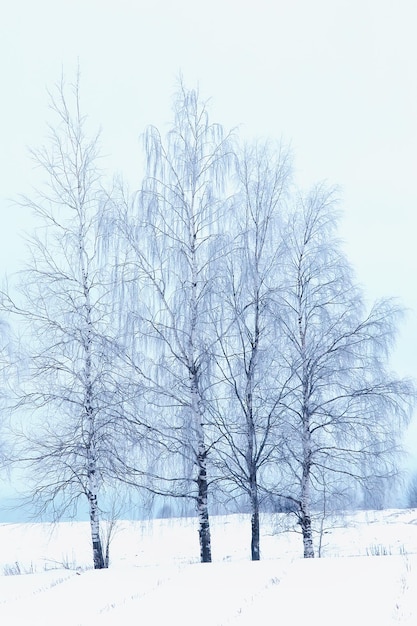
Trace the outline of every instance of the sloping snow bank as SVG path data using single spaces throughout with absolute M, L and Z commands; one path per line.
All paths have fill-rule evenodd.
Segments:
M 320 537 L 323 559 L 305 560 L 300 557 L 302 546 L 298 530 L 286 516 L 264 516 L 261 543 L 263 560 L 256 564 L 249 561 L 250 522 L 247 516 L 227 516 L 212 519 L 214 563 L 198 564 L 198 537 L 196 520 L 155 520 L 151 522 L 119 522 L 111 547 L 111 568 L 100 571 L 87 570 L 91 562 L 88 527 L 87 523 L 39 524 L 0 524 L 0 573 L 35 572 L 26 575 L 0 576 L 0 623 L 21 626 L 128 626 L 139 623 L 154 626 L 172 624 L 208 626 L 238 626 L 268 623 L 321 626 L 384 626 L 417 624 L 417 511 L 397 511 L 360 512 L 326 521 Z
M 268 623 L 289 623 L 293 626 L 300 626 L 308 623 L 323 626 L 345 626 L 415 624 L 417 613 L 417 556 L 397 556 L 336 558 L 309 560 L 273 560 L 261 562 L 195 564 L 179 567 L 129 567 L 73 574 L 61 579 L 54 580 L 50 573 L 13 577 L 20 581 L 31 578 L 36 582 L 31 596 L 27 587 L 18 600 L 13 592 L 9 601 L 0 603 L 0 623 L 36 626 L 105 626 L 147 624 L 151 625 L 180 624 L 186 626 L 238 626 Z

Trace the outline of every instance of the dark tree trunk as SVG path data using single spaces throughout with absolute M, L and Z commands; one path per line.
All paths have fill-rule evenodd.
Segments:
M 311 517 L 306 511 L 304 511 L 302 506 L 300 517 L 300 523 L 302 531 L 304 552 L 304 558 L 315 558 L 312 533 Z
M 304 558 L 314 558 L 315 554 L 314 555 L 314 550 L 312 536 L 311 517 L 307 516 L 303 518 L 301 524 L 303 537 L 304 553 Z
M 200 559 L 202 563 L 206 563 L 211 562 L 211 538 L 208 508 L 208 489 L 206 465 L 206 452 L 204 450 L 199 452 L 197 459 L 198 471 L 197 481 L 198 487 L 197 505 L 199 521 L 199 532 L 200 554 Z
M 302 531 L 304 554 L 304 558 L 314 558 L 314 551 L 311 520 L 310 507 L 310 441 L 309 443 L 308 450 L 305 446 L 306 451 L 305 455 L 308 460 L 304 460 L 301 489 L 301 496 L 299 518 Z
M 100 539 L 93 541 L 93 553 L 94 565 L 94 569 L 103 569 L 106 567 L 104 561 L 102 548 L 101 541 Z
M 256 474 L 251 477 L 250 487 L 251 491 L 250 497 L 251 501 L 251 557 L 252 561 L 256 561 L 260 560 L 260 534 L 259 511 L 259 502 L 257 485 Z
M 97 500 L 96 496 L 90 492 L 88 496 L 90 507 L 90 524 L 93 554 L 94 569 L 101 569 L 105 568 L 102 545 L 100 536 L 99 523 Z
M 107 568 L 109 567 L 110 557 L 110 542 L 108 541 L 107 540 L 105 552 L 105 556 L 104 567 Z

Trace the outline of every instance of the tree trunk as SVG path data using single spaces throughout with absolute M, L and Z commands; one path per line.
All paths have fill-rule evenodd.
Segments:
M 198 471 L 197 481 L 198 487 L 197 505 L 199 522 L 200 561 L 203 563 L 211 562 L 211 536 L 209 520 L 208 505 L 208 489 L 206 465 L 206 452 L 203 445 L 200 445 L 197 459 Z
M 197 466 L 197 507 L 199 522 L 200 559 L 202 563 L 211 562 L 211 537 L 209 520 L 208 499 L 207 460 L 207 452 L 205 444 L 203 420 L 201 412 L 201 406 L 198 385 L 198 380 L 194 366 L 190 373 L 191 386 L 192 406 L 195 424 L 195 430 L 197 446 L 197 452 L 195 461 Z
M 105 548 L 105 554 L 104 567 L 107 568 L 109 567 L 110 557 L 110 535 L 107 539 L 107 540 Z
M 88 493 L 89 506 L 90 512 L 90 525 L 92 544 L 94 569 L 101 569 L 105 568 L 102 546 L 100 535 L 99 513 L 96 494 L 90 490 Z
M 310 507 L 310 462 L 309 460 L 310 452 L 309 448 L 308 460 L 304 461 L 302 478 L 301 491 L 300 514 L 300 523 L 302 531 L 304 552 L 304 558 L 314 558 L 314 551 L 311 520 Z
M 312 532 L 311 519 L 310 515 L 305 513 L 301 510 L 300 523 L 302 531 L 304 551 L 304 558 L 315 558 L 313 543 Z
M 100 535 L 100 525 L 98 501 L 98 486 L 96 473 L 97 463 L 95 446 L 96 430 L 95 419 L 96 413 L 93 403 L 92 349 L 93 341 L 92 307 L 90 300 L 90 288 L 86 263 L 84 224 L 80 223 L 79 242 L 80 262 L 83 284 L 85 315 L 85 331 L 84 344 L 85 366 L 84 372 L 85 378 L 84 382 L 85 390 L 85 416 L 87 431 L 87 475 L 88 479 L 87 494 L 89 505 L 91 537 L 92 541 L 94 569 L 103 569 L 105 566 Z
M 251 491 L 250 497 L 251 501 L 251 557 L 252 561 L 256 561 L 260 560 L 260 534 L 259 511 L 259 501 L 257 485 L 256 474 L 251 479 L 250 487 Z
M 256 432 L 254 414 L 253 391 L 255 383 L 255 373 L 258 362 L 258 349 L 260 332 L 259 321 L 259 301 L 260 303 L 259 289 L 257 289 L 255 301 L 255 314 L 251 354 L 246 376 L 246 392 L 245 396 L 246 404 L 246 420 L 248 444 L 248 448 L 246 454 L 246 458 L 249 474 L 249 482 L 251 513 L 251 557 L 254 562 L 260 560 L 260 534 L 259 511 L 259 503 L 257 479 L 257 471 L 256 458 L 257 454 L 256 445 Z

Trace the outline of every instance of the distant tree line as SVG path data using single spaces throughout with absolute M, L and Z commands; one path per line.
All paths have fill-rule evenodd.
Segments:
M 210 510 L 248 509 L 251 516 L 251 559 L 260 559 L 260 514 L 263 509 L 290 511 L 299 521 L 305 557 L 314 557 L 312 514 L 330 502 L 357 503 L 376 494 L 396 476 L 400 435 L 410 416 L 414 399 L 414 384 L 391 373 L 388 360 L 402 311 L 393 300 L 383 300 L 368 307 L 337 236 L 338 216 L 336 191 L 321 183 L 305 193 L 297 189 L 293 179 L 291 154 L 284 145 L 271 141 L 246 144 L 236 134 L 211 121 L 206 103 L 180 81 L 173 105 L 173 120 L 166 135 L 151 125 L 142 136 L 146 170 L 133 195 L 120 182 L 107 180 L 100 168 L 99 136 L 87 132 L 88 121 L 81 110 L 78 75 L 74 84 L 59 83 L 49 98 L 55 117 L 46 145 L 31 153 L 46 182 L 19 205 L 34 212 L 38 223 L 28 242 L 28 263 L 1 294 L 2 314 L 15 330 L 15 346 L 4 358 L 10 387 L 6 404 L 12 411 L 13 460 L 27 472 L 28 494 L 38 514 L 50 510 L 56 518 L 76 508 L 81 497 L 88 506 L 95 569 L 108 564 L 100 531 L 100 519 L 110 494 L 125 488 L 131 494 L 147 493 L 158 499 L 191 503 L 198 516 L 201 562 L 211 562 Z

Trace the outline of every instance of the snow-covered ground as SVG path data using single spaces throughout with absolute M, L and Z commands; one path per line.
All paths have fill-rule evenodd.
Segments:
M 386 511 L 359 512 L 326 520 L 321 537 L 321 559 L 303 560 L 301 537 L 285 515 L 265 516 L 263 520 L 261 545 L 263 560 L 253 564 L 249 559 L 250 525 L 248 516 L 236 515 L 212 518 L 213 564 L 198 564 L 198 538 L 196 520 L 156 520 L 148 522 L 119 521 L 111 545 L 111 562 L 109 570 L 92 571 L 88 524 L 83 522 L 52 524 L 0 524 L 0 624 L 21 626 L 78 625 L 100 626 L 140 624 L 155 626 L 168 624 L 199 625 L 289 624 L 379 626 L 398 624 L 417 625 L 417 510 L 390 510 Z M 320 538 L 317 534 L 316 549 Z

